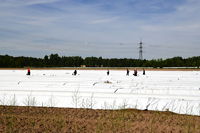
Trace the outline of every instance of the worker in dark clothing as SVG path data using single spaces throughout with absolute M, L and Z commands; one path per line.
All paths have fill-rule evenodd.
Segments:
M 109 69 L 107 72 L 107 75 L 109 75 Z
M 129 69 L 127 69 L 127 71 L 126 75 L 129 76 Z
M 30 68 L 28 68 L 27 73 L 27 75 L 30 75 Z
M 137 76 L 137 68 L 136 70 L 135 68 L 134 73 L 134 74 L 132 75 Z
M 72 75 L 75 75 L 76 77 L 77 73 L 77 69 L 76 71 L 75 69 Z
M 145 69 L 143 69 L 143 75 L 145 75 Z

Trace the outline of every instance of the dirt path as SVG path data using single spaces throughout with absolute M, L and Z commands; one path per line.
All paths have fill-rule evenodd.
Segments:
M 76 70 L 74 69 L 81 70 L 109 70 L 107 69 L 112 70 L 128 70 L 126 69 L 129 68 L 128 69 L 134 71 L 132 70 L 136 69 L 140 71 L 144 70 L 143 69 L 143 68 L 134 67 L 65 67 L 67 68 L 63 67 L 47 67 L 43 68 L 31 68 L 31 70 Z M 144 68 L 146 71 L 200 71 L 200 68 Z M 0 70 L 27 70 L 27 68 L 0 68 Z

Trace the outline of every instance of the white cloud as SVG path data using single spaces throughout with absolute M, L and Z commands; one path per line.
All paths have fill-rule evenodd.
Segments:
M 11 7 L 26 6 L 39 4 L 43 4 L 52 3 L 60 1 L 61 0 L 0 0 L 0 4 L 1 3 L 0 7 Z

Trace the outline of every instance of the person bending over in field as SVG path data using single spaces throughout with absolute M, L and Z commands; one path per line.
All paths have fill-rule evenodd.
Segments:
M 76 77 L 77 73 L 77 69 L 76 71 L 75 69 L 72 75 L 75 75 Z
M 30 68 L 28 68 L 27 73 L 26 75 L 30 75 Z
M 135 68 L 134 73 L 134 74 L 132 75 L 137 76 L 137 68 L 136 70 Z
M 109 75 L 109 69 L 107 72 L 107 75 Z

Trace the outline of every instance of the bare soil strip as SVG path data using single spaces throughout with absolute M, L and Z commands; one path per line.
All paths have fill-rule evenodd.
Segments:
M 63 67 L 45 67 L 43 68 L 29 68 L 32 70 L 76 70 L 74 69 L 79 70 L 128 70 L 126 69 L 132 70 L 136 69 L 140 71 L 141 71 L 144 69 L 140 67 L 65 67 L 67 68 Z M 147 71 L 200 71 L 200 68 L 143 68 Z M 27 70 L 27 68 L 0 68 L 0 70 Z

